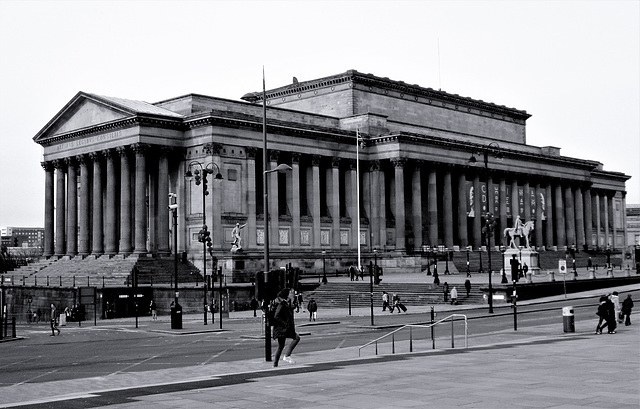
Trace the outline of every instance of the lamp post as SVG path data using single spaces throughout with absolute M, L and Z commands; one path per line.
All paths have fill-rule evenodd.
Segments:
M 357 232 L 357 238 L 356 242 L 357 246 L 357 254 L 358 274 L 361 270 L 361 254 L 360 231 L 361 227 L 360 212 L 360 187 L 359 189 L 360 181 L 359 152 L 360 148 L 364 148 L 366 146 L 363 139 L 360 138 L 359 133 L 359 127 L 356 130 L 356 194 L 357 198 L 356 202 Z
M 481 147 L 484 163 L 484 169 L 485 183 L 488 185 L 489 174 L 488 163 L 489 154 L 491 154 L 499 160 L 504 159 L 498 143 L 492 142 L 487 145 L 482 147 Z M 490 241 L 489 237 L 491 233 L 492 227 L 487 228 L 488 247 L 489 279 L 489 313 L 493 313 L 493 302 L 491 268 L 491 260 Z M 470 165 L 474 165 L 478 161 L 473 153 L 468 161 Z
M 445 266 L 445 270 L 444 274 L 447 275 L 449 275 L 450 274 L 449 269 L 449 250 L 446 246 L 444 249 L 445 253 L 445 259 L 446 263 Z
M 508 281 L 506 277 L 505 264 L 505 260 L 504 255 L 506 251 L 506 247 L 503 245 L 500 246 L 500 251 L 502 255 L 502 277 L 501 281 L 504 285 L 504 283 L 508 283 Z
M 467 273 L 467 277 L 469 277 L 471 276 L 470 271 L 470 264 L 469 260 L 470 248 L 472 246 L 467 246 L 466 250 L 466 261 Z
M 174 193 L 169 193 L 169 197 L 171 201 L 168 208 L 172 211 L 173 221 L 173 228 L 174 242 L 173 246 L 174 256 L 174 294 L 175 292 L 174 306 L 171 312 L 171 329 L 182 329 L 182 320 L 181 309 L 179 305 L 178 278 L 178 260 L 177 237 L 177 211 L 178 207 L 177 200 L 177 195 Z
M 213 253 L 212 242 L 206 221 L 206 198 L 209 194 L 207 176 L 214 173 L 214 167 L 218 170 L 214 177 L 217 181 L 223 179 L 219 166 L 213 162 L 206 164 L 196 161 L 192 161 L 188 166 L 185 176 L 186 179 L 195 179 L 195 185 L 202 185 L 202 228 L 199 232 L 198 237 L 198 241 L 203 243 L 203 266 L 204 288 L 204 325 L 207 325 L 207 288 L 208 280 L 206 272 L 207 260 L 207 249 L 213 258 Z
M 322 284 L 327 284 L 328 280 L 327 281 L 326 271 L 326 267 L 325 260 L 326 252 L 324 249 L 321 254 L 322 254 L 323 272 Z
M 369 265 L 370 287 L 370 307 L 371 325 L 374 326 L 374 312 L 373 297 L 374 293 L 373 288 L 373 273 L 377 274 L 377 251 L 378 250 L 374 249 L 374 257 L 375 263 L 372 267 L 370 263 Z

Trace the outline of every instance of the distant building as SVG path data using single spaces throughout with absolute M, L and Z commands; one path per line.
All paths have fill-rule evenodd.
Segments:
M 2 245 L 9 247 L 43 247 L 44 241 L 44 228 L 18 227 L 0 227 L 0 234 L 2 242 Z
M 372 258 L 374 249 L 383 250 L 390 259 L 408 256 L 428 245 L 456 249 L 483 246 L 483 218 L 488 212 L 496 216 L 491 246 L 506 242 L 503 231 L 521 222 L 534 222 L 531 244 L 540 249 L 626 247 L 625 173 L 604 170 L 601 162 L 560 155 L 559 147 L 527 145 L 526 136 L 528 112 L 351 70 L 333 76 L 290 84 L 266 91 L 268 153 L 263 152 L 263 92 L 250 92 L 237 101 L 193 94 L 153 103 L 78 92 L 33 138 L 44 149 L 45 257 L 167 255 L 174 251 L 168 192 L 178 194 L 178 251 L 202 257 L 203 245 L 199 240 L 204 210 L 212 241 L 212 255 L 229 258 L 235 224 L 240 223 L 244 258 L 261 262 L 267 228 L 272 259 L 296 263 L 316 263 L 324 252 L 334 260 L 354 260 L 358 247 Z M 211 165 L 207 194 L 186 175 L 196 161 Z M 268 190 L 264 186 L 263 171 L 284 164 L 291 166 L 290 173 L 268 173 Z M 265 226 L 264 191 L 269 200 L 269 224 Z M 223 180 L 214 180 L 219 170 Z

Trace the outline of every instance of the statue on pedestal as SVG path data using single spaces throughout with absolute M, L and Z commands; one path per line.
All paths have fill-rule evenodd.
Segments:
M 242 239 L 240 236 L 240 230 L 246 226 L 246 223 L 242 225 L 238 223 L 236 223 L 236 225 L 233 230 L 232 233 L 233 241 L 231 251 L 232 253 L 236 253 L 240 251 L 242 251 Z
M 529 238 L 530 234 L 534 229 L 534 221 L 528 221 L 523 224 L 518 215 L 513 228 L 504 228 L 504 238 L 508 237 L 510 238 L 509 245 L 512 248 L 516 248 L 518 247 L 515 242 L 515 236 L 524 237 L 525 241 L 525 245 L 524 248 L 531 249 L 530 244 Z

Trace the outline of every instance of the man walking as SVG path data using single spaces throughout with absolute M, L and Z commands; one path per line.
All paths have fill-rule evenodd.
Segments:
M 60 335 L 60 331 L 57 325 L 57 311 L 55 306 L 52 302 L 50 305 L 50 321 L 51 329 L 52 333 L 51 336 L 56 336 L 55 331 L 57 331 L 58 335 Z

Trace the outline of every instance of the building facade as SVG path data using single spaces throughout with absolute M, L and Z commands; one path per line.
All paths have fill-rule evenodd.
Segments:
M 0 235 L 2 239 L 2 245 L 8 247 L 19 247 L 42 248 L 44 240 L 44 228 L 22 227 L 0 227 Z
M 234 227 L 239 222 L 245 258 L 260 260 L 265 237 L 263 169 L 272 169 L 285 163 L 293 169 L 286 173 L 268 172 L 269 249 L 275 260 L 317 260 L 322 250 L 336 258 L 354 258 L 359 244 L 364 252 L 383 251 L 391 257 L 402 257 L 428 246 L 477 249 L 483 245 L 483 216 L 490 212 L 496 217 L 490 246 L 506 243 L 503 232 L 519 220 L 535 222 L 530 244 L 540 249 L 626 247 L 625 183 L 629 176 L 605 170 L 600 162 L 562 156 L 558 147 L 537 147 L 526 144 L 526 121 L 531 115 L 519 110 L 354 71 L 294 84 L 266 91 L 268 163 L 263 164 L 263 92 L 247 93 L 240 101 L 190 94 L 152 104 L 79 92 L 33 139 L 44 148 L 45 210 L 44 253 L 46 257 L 165 255 L 172 253 L 173 236 L 168 193 L 178 194 L 178 252 L 186 251 L 197 263 L 204 250 L 197 238 L 205 217 L 216 257 L 229 257 Z M 209 176 L 207 196 L 188 174 L 196 162 L 221 172 L 221 181 Z

